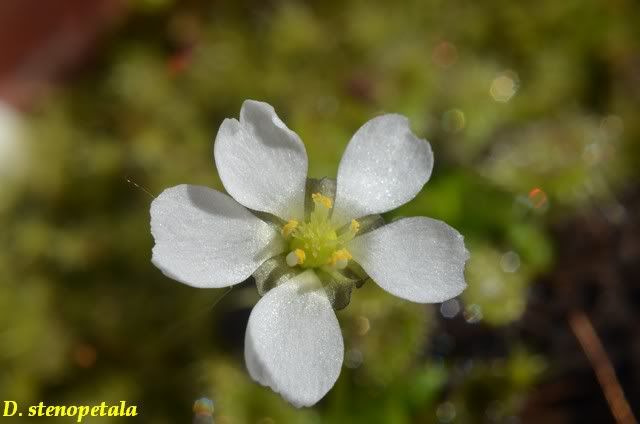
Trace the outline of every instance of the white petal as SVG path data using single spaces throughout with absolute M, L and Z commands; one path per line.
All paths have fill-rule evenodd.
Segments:
M 444 222 L 424 217 L 412 217 L 396 221 L 355 238 L 348 247 L 355 260 L 361 265 L 371 278 L 385 290 L 397 296 L 414 302 L 425 303 L 443 302 L 460 294 L 466 286 L 464 275 L 464 266 L 469 254 L 464 245 L 463 236 Z
M 152 261 L 164 274 L 176 280 L 195 287 L 223 287 L 241 282 L 250 276 L 259 265 L 267 259 L 283 251 L 284 247 L 282 239 L 274 228 L 258 218 L 227 195 L 206 187 L 189 185 L 181 185 L 164 190 L 151 204 L 151 231 L 155 240 Z
M 352 218 L 358 218 L 366 215 L 382 213 L 396 208 L 414 198 L 430 177 L 433 165 L 433 155 L 429 143 L 416 137 L 410 130 L 408 119 L 402 115 L 388 114 L 371 119 L 357 131 L 347 146 L 340 163 L 337 178 L 337 190 L 333 215 L 336 222 L 343 223 Z
M 294 406 L 310 406 L 319 401 L 335 383 L 340 373 L 344 352 L 343 340 L 337 318 L 316 275 L 311 271 L 306 271 L 287 282 L 269 291 L 257 304 L 250 315 L 245 338 L 245 359 L 248 370 L 253 379 L 279 393 Z
M 266 103 L 248 100 L 243 105 L 240 114 L 240 121 L 233 119 L 226 119 L 219 129 L 214 146 L 214 154 L 216 166 L 221 179 L 228 193 L 240 203 L 249 208 L 273 214 L 285 220 L 303 217 L 305 185 L 308 164 L 305 148 L 298 135 L 286 127 L 276 114 L 272 106 Z

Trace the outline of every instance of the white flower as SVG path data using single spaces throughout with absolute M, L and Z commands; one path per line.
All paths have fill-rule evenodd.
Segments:
M 332 304 L 338 301 L 327 292 L 343 285 L 350 291 L 354 283 L 353 270 L 363 271 L 384 289 L 392 294 L 411 301 L 424 303 L 443 302 L 460 294 L 465 289 L 464 268 L 468 255 L 461 235 L 443 222 L 425 217 L 404 218 L 383 226 L 364 228 L 370 217 L 396 208 L 414 198 L 430 177 L 433 161 L 430 145 L 413 134 L 405 117 L 392 114 L 376 117 L 360 128 L 350 141 L 340 163 L 334 192 L 325 190 L 307 194 L 307 155 L 301 139 L 280 120 L 271 105 L 249 100 L 242 105 L 240 120 L 226 119 L 221 125 L 214 146 L 215 162 L 221 179 L 229 195 L 201 186 L 182 185 L 167 189 L 154 200 L 151 207 L 151 230 L 155 240 L 152 262 L 167 276 L 194 287 L 218 288 L 240 283 L 258 271 L 262 264 L 273 271 L 272 261 L 280 260 L 287 272 L 280 272 L 275 286 L 266 292 L 251 313 L 245 336 L 245 359 L 248 370 L 253 379 L 277 392 L 295 406 L 312 406 L 327 393 L 339 376 L 344 354 L 341 332 Z

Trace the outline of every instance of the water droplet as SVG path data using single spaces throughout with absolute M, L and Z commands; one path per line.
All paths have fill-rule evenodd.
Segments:
M 503 271 L 506 272 L 511 273 L 515 272 L 519 269 L 520 265 L 520 258 L 518 254 L 513 251 L 509 251 L 502 255 L 500 261 L 500 265 Z
M 349 349 L 345 354 L 345 358 L 344 363 L 347 368 L 355 369 L 359 367 L 363 362 L 363 355 L 361 351 L 356 349 Z
M 480 322 L 483 317 L 481 305 L 473 304 L 467 307 L 464 312 L 464 318 L 467 323 L 474 324 Z
M 450 423 L 455 419 L 456 415 L 456 409 L 454 404 L 450 402 L 445 402 L 438 406 L 436 411 L 436 415 L 438 419 L 441 423 Z
M 462 110 L 458 109 L 450 109 L 443 114 L 442 121 L 442 126 L 445 131 L 452 133 L 456 133 L 461 131 L 465 128 L 466 124 L 465 114 Z
M 442 68 L 447 68 L 454 64 L 457 61 L 458 57 L 457 49 L 455 45 L 447 41 L 443 41 L 438 44 L 434 47 L 432 55 L 432 59 L 436 65 Z
M 451 299 L 441 304 L 440 311 L 443 317 L 450 319 L 455 317 L 460 311 L 460 302 L 456 299 Z
M 515 72 L 509 70 L 503 72 L 494 78 L 490 86 L 489 92 L 494 101 L 506 103 L 515 95 L 518 89 L 518 78 Z
M 531 189 L 528 195 L 529 200 L 532 207 L 536 209 L 541 209 L 546 210 L 548 200 L 547 195 L 541 188 L 538 187 Z
M 363 336 L 367 334 L 370 329 L 370 322 L 368 318 L 364 316 L 358 316 L 356 319 L 356 333 L 361 336 Z

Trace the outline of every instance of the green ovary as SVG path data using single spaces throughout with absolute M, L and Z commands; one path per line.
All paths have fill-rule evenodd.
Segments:
M 331 260 L 333 253 L 339 249 L 338 238 L 336 231 L 327 225 L 320 225 L 310 222 L 298 226 L 299 230 L 292 237 L 289 245 L 292 252 L 299 248 L 305 252 L 305 258 L 302 264 L 298 264 L 304 268 L 316 268 L 328 264 Z
M 332 206 L 332 199 L 315 192 L 312 196 L 314 204 L 314 209 L 311 213 L 308 221 L 303 223 L 291 219 L 282 229 L 282 234 L 289 243 L 289 252 L 287 259 L 288 266 L 299 266 L 303 268 L 314 268 L 327 267 L 344 268 L 351 256 L 345 248 L 346 243 L 354 237 L 359 227 L 357 222 L 353 221 L 348 229 L 339 235 L 329 217 Z

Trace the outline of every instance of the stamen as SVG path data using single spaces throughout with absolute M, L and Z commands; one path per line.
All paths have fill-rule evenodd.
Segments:
M 359 231 L 360 227 L 360 223 L 354 219 L 352 219 L 350 226 L 350 233 L 351 231 L 354 235 Z
M 332 199 L 319 193 L 313 193 L 312 195 L 312 199 L 316 205 L 321 205 L 328 209 L 331 209 L 333 205 Z
M 352 240 L 356 235 L 360 229 L 360 224 L 357 220 L 353 219 L 352 220 L 348 230 L 345 230 L 339 237 L 339 242 L 344 245 L 346 243 Z
M 282 234 L 285 239 L 289 237 L 298 226 L 299 222 L 295 220 L 290 220 L 283 226 L 282 230 Z
M 338 269 L 345 269 L 348 264 L 348 260 L 352 259 L 352 255 L 345 249 L 339 249 L 333 253 L 330 259 L 329 264 L 334 267 Z
M 306 255 L 304 250 L 300 249 L 296 249 L 292 251 L 286 256 L 286 262 L 288 266 L 292 267 L 303 264 L 306 258 Z
M 336 261 L 335 266 L 336 268 L 341 270 L 346 268 L 348 264 L 348 260 L 346 259 L 340 259 Z
M 323 226 L 327 226 L 329 214 L 331 209 L 333 205 L 332 199 L 319 193 L 312 193 L 312 199 L 314 203 L 314 208 L 310 216 L 310 223 L 318 229 Z
M 303 264 L 306 258 L 306 255 L 304 250 L 300 249 L 296 249 L 294 252 L 298 260 L 298 264 Z

